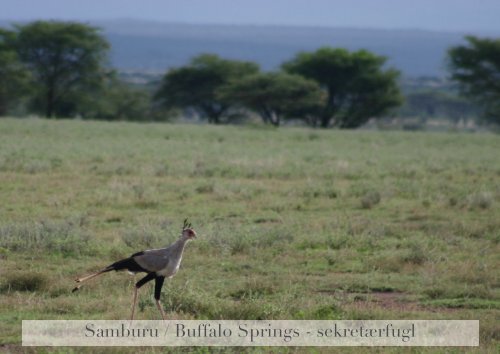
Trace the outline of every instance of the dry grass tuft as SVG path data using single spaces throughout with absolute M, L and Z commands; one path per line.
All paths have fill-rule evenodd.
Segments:
M 379 204 L 381 200 L 381 196 L 379 192 L 377 191 L 370 191 L 365 193 L 362 197 L 360 201 L 361 203 L 361 207 L 364 209 L 370 209 L 374 207 L 375 205 Z
M 6 274 L 0 285 L 0 291 L 5 292 L 15 291 L 32 292 L 43 290 L 47 286 L 48 282 L 48 278 L 44 274 L 36 272 L 18 271 L 14 271 Z
M 492 206 L 493 202 L 493 197 L 492 193 L 486 192 L 480 192 L 469 195 L 467 199 L 467 203 L 470 209 L 488 209 Z

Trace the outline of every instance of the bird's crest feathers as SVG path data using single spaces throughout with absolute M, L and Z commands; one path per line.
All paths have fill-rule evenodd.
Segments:
M 187 217 L 184 221 L 183 227 L 182 229 L 183 231 L 187 229 L 189 229 L 193 226 L 192 225 L 191 223 L 188 223 L 188 221 Z

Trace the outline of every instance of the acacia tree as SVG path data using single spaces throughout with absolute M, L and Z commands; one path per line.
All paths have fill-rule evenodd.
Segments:
M 109 120 L 118 120 L 141 121 L 153 120 L 158 119 L 151 114 L 152 109 L 151 104 L 152 93 L 145 88 L 134 86 L 122 80 L 116 72 L 113 71 L 108 73 L 104 79 L 98 92 L 88 92 L 79 95 L 78 102 L 81 107 L 79 112 L 83 118 L 87 118 Z
M 316 82 L 304 78 L 298 75 L 294 75 L 285 73 L 258 73 L 241 78 L 233 81 L 219 90 L 219 96 L 226 101 L 241 105 L 259 114 L 264 122 L 275 126 L 279 126 L 283 118 L 291 117 L 303 119 L 307 121 L 308 113 L 316 111 L 322 104 L 323 95 L 319 86 Z
M 100 34 L 98 29 L 84 24 L 72 22 L 44 21 L 37 21 L 28 24 L 16 26 L 17 30 L 17 35 L 14 42 L 20 59 L 32 73 L 35 90 L 34 108 L 40 111 L 47 117 L 75 114 L 77 107 L 75 100 L 81 92 L 98 89 L 102 78 L 109 44 Z
M 371 118 L 380 116 L 387 113 L 390 109 L 399 105 L 402 101 L 399 89 L 396 81 L 400 73 L 393 69 L 383 69 L 386 59 L 365 50 L 350 52 L 344 49 L 337 49 L 325 47 L 313 52 L 301 52 L 293 59 L 283 64 L 283 69 L 287 72 L 301 75 L 314 80 L 326 91 L 327 98 L 319 114 L 312 124 L 325 128 L 332 126 L 343 128 L 354 128 L 363 124 Z
M 490 39 L 467 36 L 467 45 L 462 45 L 451 48 L 448 52 L 448 63 L 452 80 L 457 82 L 463 95 L 470 98 L 479 104 L 484 112 L 484 117 L 488 120 L 500 125 L 500 39 Z
M 12 106 L 13 106 L 27 93 L 28 89 L 29 74 L 24 68 L 18 59 L 17 53 L 12 46 L 12 39 L 16 36 L 13 32 L 1 29 L 0 30 L 0 115 L 5 115 Z
M 166 108 L 192 108 L 203 118 L 208 119 L 208 122 L 216 124 L 222 123 L 224 119 L 228 119 L 230 114 L 231 103 L 216 94 L 217 90 L 234 78 L 240 78 L 253 73 L 257 73 L 259 69 L 257 64 L 249 62 L 222 59 L 216 55 L 208 54 L 203 54 L 193 59 L 189 65 L 168 71 L 163 78 L 161 85 L 154 98 Z

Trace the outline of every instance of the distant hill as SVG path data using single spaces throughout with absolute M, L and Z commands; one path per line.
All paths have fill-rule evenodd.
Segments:
M 462 42 L 464 33 L 446 33 L 418 30 L 386 30 L 271 26 L 247 26 L 172 24 L 124 20 L 95 23 L 101 27 L 112 45 L 112 62 L 121 69 L 128 70 L 163 71 L 170 67 L 182 65 L 188 62 L 191 57 L 204 52 L 216 53 L 226 58 L 251 60 L 257 62 L 266 70 L 277 68 L 282 62 L 291 58 L 299 51 L 311 51 L 323 46 L 344 47 L 352 50 L 364 48 L 389 58 L 388 64 L 402 71 L 405 76 L 445 76 L 445 56 L 447 48 Z
M 352 50 L 364 48 L 389 58 L 388 64 L 402 71 L 405 76 L 445 76 L 445 57 L 447 48 L 462 42 L 464 33 L 448 33 L 418 30 L 398 30 L 362 29 L 315 27 L 226 25 L 202 25 L 165 23 L 131 20 L 113 20 L 90 23 L 102 28 L 105 35 L 112 45 L 112 64 L 124 71 L 144 71 L 152 73 L 164 72 L 168 68 L 185 64 L 195 55 L 208 52 L 215 53 L 227 58 L 257 61 L 266 70 L 277 68 L 282 62 L 291 58 L 299 51 L 311 51 L 323 46 L 344 47 Z

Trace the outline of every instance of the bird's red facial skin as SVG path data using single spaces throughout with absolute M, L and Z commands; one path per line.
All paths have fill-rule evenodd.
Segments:
M 186 229 L 183 231 L 187 234 L 188 238 L 193 239 L 191 238 L 196 238 L 196 232 L 194 230 L 190 229 Z

